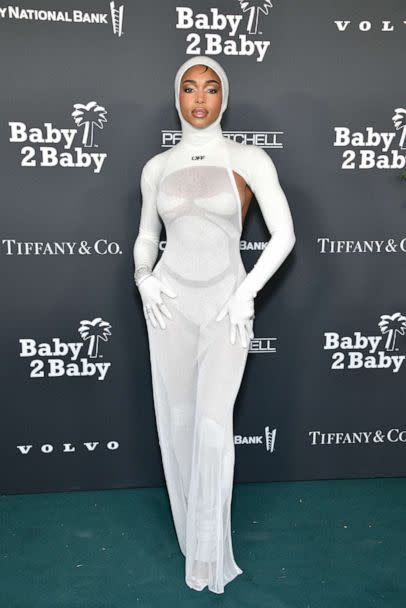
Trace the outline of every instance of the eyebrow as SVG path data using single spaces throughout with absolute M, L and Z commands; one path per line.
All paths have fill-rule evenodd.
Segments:
M 220 84 L 220 82 L 214 79 L 210 79 L 210 80 L 205 81 L 205 84 L 213 83 Z M 190 79 L 185 79 L 187 80 L 182 81 L 182 84 L 184 84 L 188 82 L 195 84 L 197 84 L 198 83 L 194 80 Z

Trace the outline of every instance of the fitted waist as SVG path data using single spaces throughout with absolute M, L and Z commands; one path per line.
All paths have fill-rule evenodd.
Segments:
M 239 239 L 224 238 L 224 235 L 193 234 L 189 233 L 181 235 L 177 232 L 167 234 L 167 240 L 164 252 L 162 257 L 167 268 L 182 278 L 194 281 L 209 281 L 214 278 L 222 276 L 226 273 L 238 273 L 238 267 L 241 260 Z
M 228 277 L 238 285 L 244 279 L 247 274 L 241 258 L 240 251 L 235 251 L 229 263 L 224 265 L 213 264 L 210 268 L 210 272 L 203 273 L 199 271 L 194 272 L 189 259 L 186 269 L 182 264 L 173 265 L 171 257 L 167 255 L 168 251 L 166 247 L 161 257 L 154 269 L 154 273 L 161 277 L 162 271 L 165 276 L 172 277 L 177 283 L 181 283 L 190 287 L 202 288 L 222 283 Z

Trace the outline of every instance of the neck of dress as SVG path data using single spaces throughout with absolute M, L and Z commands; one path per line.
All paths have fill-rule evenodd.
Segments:
M 182 132 L 181 143 L 188 147 L 198 149 L 205 147 L 210 144 L 215 144 L 218 142 L 222 141 L 223 137 L 222 129 L 220 123 L 219 117 L 211 124 L 204 128 L 195 127 L 188 122 L 181 115 Z

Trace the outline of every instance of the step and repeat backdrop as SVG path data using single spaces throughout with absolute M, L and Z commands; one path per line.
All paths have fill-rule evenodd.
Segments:
M 137 236 L 141 209 L 140 174 L 146 160 L 180 141 L 180 126 L 172 97 L 176 68 L 191 55 L 208 55 L 222 63 L 230 79 L 230 102 L 222 124 L 224 133 L 238 142 L 258 144 L 272 157 L 291 208 L 297 239 L 293 252 L 256 298 L 255 338 L 251 341 L 246 370 L 234 410 L 235 482 L 402 476 L 406 474 L 405 356 L 406 352 L 406 289 L 403 281 L 406 258 L 406 104 L 404 79 L 406 20 L 405 4 L 397 0 L 309 0 L 245 0 L 130 2 L 99 0 L 26 0 L 0 6 L 0 80 L 1 222 L 0 226 L 2 354 L 1 492 L 5 494 L 163 485 L 164 481 L 154 413 L 147 334 L 141 300 L 133 280 L 133 245 Z M 249 272 L 270 238 L 255 199 L 250 207 L 241 238 L 241 256 Z M 159 254 L 166 247 L 163 230 Z

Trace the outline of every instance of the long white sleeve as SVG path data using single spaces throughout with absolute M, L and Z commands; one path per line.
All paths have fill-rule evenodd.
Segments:
M 141 186 L 142 202 L 139 231 L 133 247 L 134 267 L 135 267 L 134 278 L 137 285 L 139 285 L 140 281 L 150 275 L 158 255 L 159 240 L 161 232 L 162 226 L 156 207 L 156 190 L 155 181 L 151 169 L 151 161 L 148 161 L 142 170 L 141 179 Z
M 250 161 L 247 173 L 249 177 L 249 184 L 258 202 L 268 229 L 271 235 L 270 240 L 253 267 L 239 286 L 240 291 L 249 292 L 254 298 L 259 291 L 273 275 L 281 265 L 292 249 L 296 240 L 292 217 L 286 197 L 280 185 L 277 172 L 273 162 L 266 152 L 258 146 L 250 146 Z

